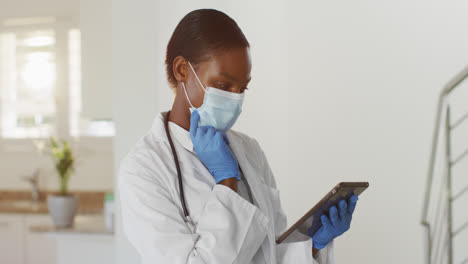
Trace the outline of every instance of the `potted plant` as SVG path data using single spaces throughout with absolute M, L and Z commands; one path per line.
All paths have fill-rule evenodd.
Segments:
M 55 168 L 59 177 L 60 189 L 58 194 L 49 194 L 47 198 L 47 205 L 54 224 L 57 227 L 69 227 L 73 225 L 73 221 L 78 207 L 78 197 L 69 193 L 68 190 L 68 185 L 70 177 L 74 170 L 75 159 L 72 150 L 66 140 L 61 140 L 61 144 L 51 136 L 50 141 L 50 148 L 52 157 L 53 157 Z

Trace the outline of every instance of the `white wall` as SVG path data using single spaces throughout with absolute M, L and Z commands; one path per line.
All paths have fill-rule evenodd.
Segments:
M 417 263 L 422 261 L 422 229 L 419 224 L 432 129 L 435 115 L 435 103 L 442 85 L 468 63 L 468 35 L 463 34 L 468 25 L 465 11 L 468 7 L 465 1 L 327 1 L 308 5 L 289 5 L 289 87 L 294 90 L 289 95 L 291 119 L 287 120 L 294 138 L 290 145 L 290 154 L 295 158 L 288 161 L 293 174 L 308 172 L 311 177 L 311 183 L 320 176 L 320 185 L 314 186 L 313 198 L 319 198 L 328 187 L 342 180 L 369 180 L 371 187 L 362 197 L 355 214 L 352 230 L 338 241 L 336 249 L 338 263 L 355 262 L 365 253 L 367 263 L 396 263 L 395 256 L 404 263 Z M 294 187 L 299 189 L 299 193 L 308 193 L 304 184 L 294 183 Z M 287 199 L 286 206 L 293 208 L 293 199 Z
M 468 3 L 460 1 L 320 1 L 235 1 L 230 2 L 210 1 L 140 1 L 136 4 L 130 1 L 116 0 L 113 4 L 113 69 L 115 116 L 117 124 L 116 150 L 115 157 L 116 165 L 136 140 L 146 132 L 157 112 L 169 109 L 172 102 L 172 94 L 166 82 L 164 68 L 165 47 L 174 28 L 183 15 L 196 8 L 211 7 L 225 11 L 238 22 L 252 45 L 253 67 L 252 80 L 241 118 L 234 128 L 257 138 L 264 149 L 274 170 L 281 193 L 282 203 L 291 224 L 325 194 L 332 186 L 341 181 L 370 181 L 370 187 L 361 198 L 355 213 L 351 230 L 336 240 L 336 263 L 395 263 L 396 258 L 405 263 L 421 263 L 423 259 L 422 230 L 419 224 L 435 107 L 437 95 L 443 84 L 468 63 L 468 35 L 462 33 L 468 26 L 465 11 Z M 120 221 L 118 225 L 119 248 L 117 259 L 121 259 L 120 263 L 135 259 L 136 255 L 122 237 Z
M 156 1 L 151 0 L 135 2 L 134 1 L 112 1 L 112 61 L 113 109 L 116 132 L 114 143 L 114 160 L 115 172 L 117 173 L 120 161 L 139 137 L 143 135 L 150 126 L 157 109 L 157 99 L 156 78 L 157 72 L 161 70 L 158 66 L 159 61 L 156 57 L 156 9 Z M 115 227 L 116 257 L 116 263 L 138 263 L 138 257 L 135 251 L 123 235 L 120 213 L 119 203 L 116 203 L 116 223 Z M 119 198 L 115 173 L 114 183 L 116 194 L 116 202 Z
M 81 41 L 82 63 L 82 94 L 83 110 L 82 115 L 90 119 L 108 119 L 112 118 L 112 99 L 111 70 L 112 59 L 111 54 L 111 0 L 102 0 L 98 1 L 90 0 L 80 0 L 80 19 Z
M 78 14 L 79 6 L 80 1 L 76 0 L 44 0 L 40 1 L 28 0 L 17 0 L 13 1 L 5 0 L 1 0 L 0 3 L 1 7 L 0 12 L 0 18 L 22 17 L 39 16 L 52 16 L 56 15 L 64 17 L 75 16 Z

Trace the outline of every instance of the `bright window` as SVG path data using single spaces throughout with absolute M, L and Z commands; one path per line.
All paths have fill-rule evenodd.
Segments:
M 55 64 L 56 59 L 55 54 L 55 38 L 53 30 L 48 29 L 39 31 L 28 31 L 17 33 L 5 33 L 0 36 L 1 57 L 1 110 L 2 136 L 6 138 L 17 138 L 42 137 L 52 135 L 55 129 L 56 117 L 56 106 L 54 102 L 55 94 L 55 81 L 56 77 Z
M 11 29 L 0 33 L 0 134 L 2 138 L 44 138 L 54 135 L 65 137 L 69 136 L 76 137 L 82 136 L 101 137 L 113 136 L 115 132 L 113 120 L 91 120 L 81 115 L 82 109 L 81 84 L 81 37 L 79 29 L 69 28 L 62 39 L 58 36 L 53 24 L 49 28 L 43 25 L 11 27 Z M 62 76 L 58 76 L 58 62 L 66 63 L 68 71 Z M 66 77 L 65 87 L 58 87 L 57 82 L 58 77 Z M 57 52 L 66 42 L 66 57 Z

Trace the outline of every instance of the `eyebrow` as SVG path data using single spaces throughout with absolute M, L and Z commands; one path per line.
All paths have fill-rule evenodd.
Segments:
M 221 72 L 220 74 L 229 79 L 233 81 L 236 81 L 236 78 L 235 78 L 228 73 L 226 72 Z M 249 77 L 249 79 L 245 82 L 248 83 L 249 83 L 251 79 L 251 77 Z

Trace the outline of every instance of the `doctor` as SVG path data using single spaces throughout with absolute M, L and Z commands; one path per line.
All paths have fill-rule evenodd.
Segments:
M 281 206 L 279 191 L 273 174 L 264 153 L 256 140 L 230 129 L 241 112 L 242 103 L 250 80 L 251 62 L 249 43 L 235 21 L 222 12 L 210 9 L 203 9 L 190 12 L 179 22 L 167 46 L 166 63 L 168 81 L 175 93 L 172 110 L 160 113 L 154 120 L 151 129 L 136 144 L 123 160 L 120 167 L 118 182 L 122 212 L 124 232 L 141 257 L 142 263 L 237 263 L 241 264 L 300 263 L 334 264 L 333 244 L 335 239 L 349 229 L 357 199 L 354 195 L 348 201 L 342 200 L 321 217 L 322 226 L 317 232 L 304 234 L 296 231 L 279 245 L 274 241 L 287 227 L 286 216 Z

